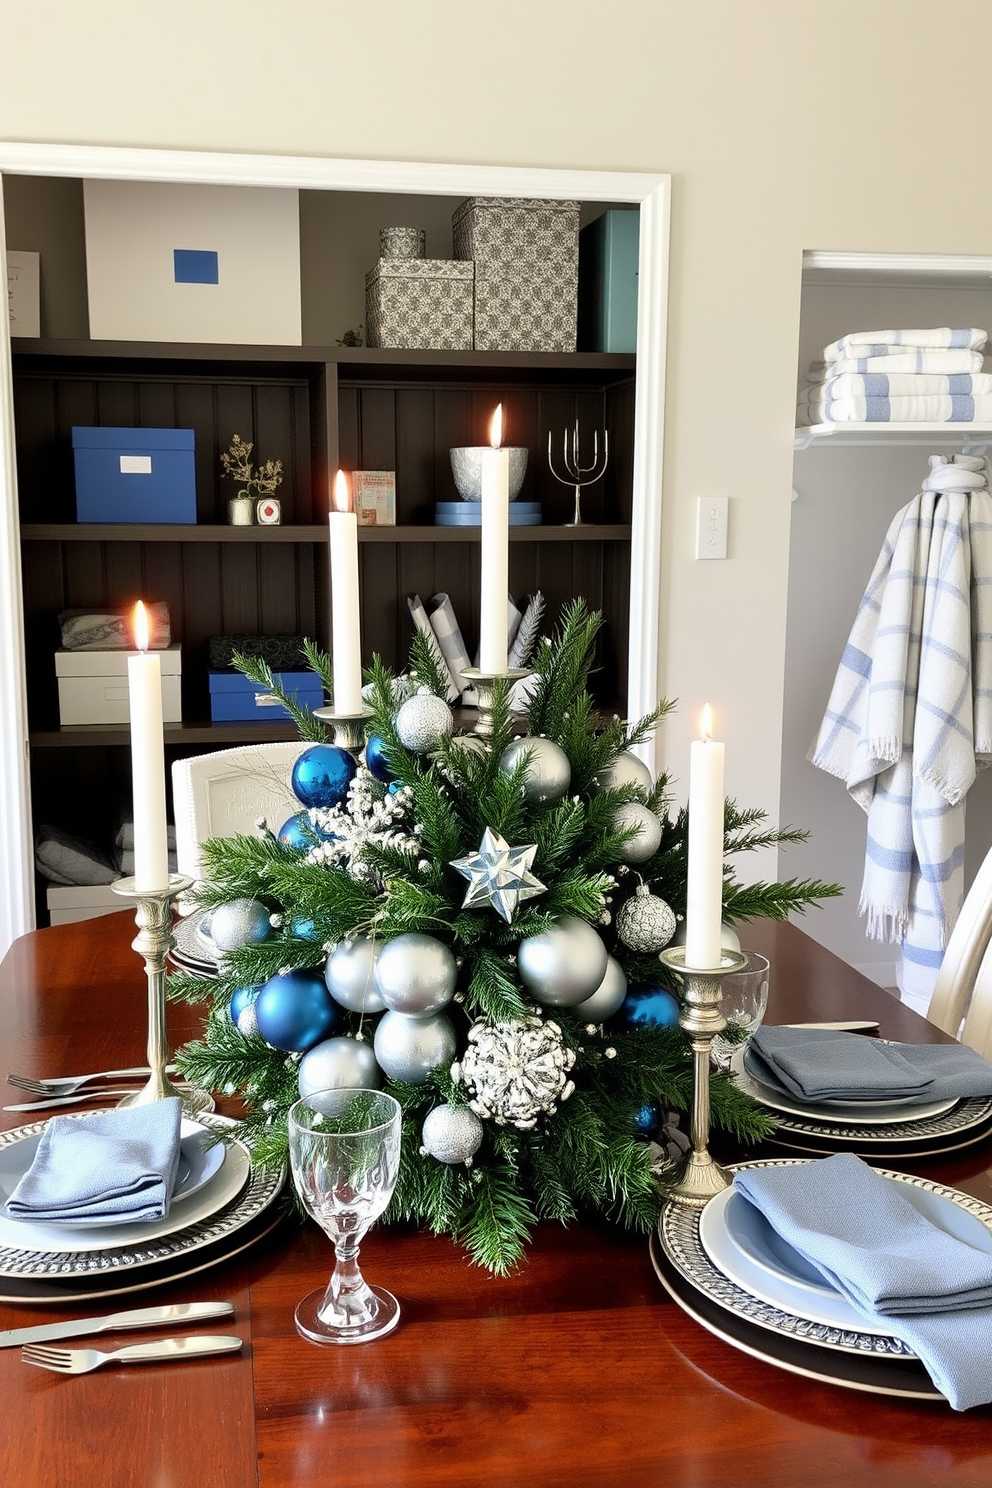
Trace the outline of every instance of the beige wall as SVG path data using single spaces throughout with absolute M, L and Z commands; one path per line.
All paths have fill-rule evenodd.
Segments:
M 0 0 L 4 63 L 0 136 L 8 139 L 672 172 L 674 180 L 664 574 L 664 686 L 682 705 L 665 732 L 666 761 L 682 776 L 697 707 L 712 699 L 728 746 L 728 789 L 743 801 L 778 809 L 792 457 L 801 255 L 803 248 L 987 252 L 992 244 L 992 195 L 986 184 L 980 65 L 971 89 L 959 82 L 966 59 L 985 57 L 992 42 L 992 10 L 981 0 L 836 0 L 826 9 L 772 0 L 502 0 L 488 7 L 459 0 L 380 0 L 372 7 L 334 0 L 85 0 L 47 0 L 37 7 Z M 697 565 L 692 558 L 695 497 L 731 496 L 730 560 Z

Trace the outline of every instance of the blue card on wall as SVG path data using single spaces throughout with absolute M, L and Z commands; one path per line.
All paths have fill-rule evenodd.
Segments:
M 174 279 L 176 283 L 219 284 L 218 251 L 206 250 L 174 249 Z

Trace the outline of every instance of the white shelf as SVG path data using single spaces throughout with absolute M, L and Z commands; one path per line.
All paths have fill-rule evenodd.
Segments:
M 989 287 L 992 282 L 992 255 L 904 254 L 860 252 L 806 251 L 803 255 L 803 279 L 809 283 L 827 283 L 872 284 L 883 278 L 894 284 L 947 285 Z
M 981 453 L 992 443 L 992 422 L 973 423 L 873 422 L 869 423 L 837 422 L 796 428 L 794 448 L 800 451 L 825 442 L 831 447 L 910 446 L 914 447 L 937 446 Z

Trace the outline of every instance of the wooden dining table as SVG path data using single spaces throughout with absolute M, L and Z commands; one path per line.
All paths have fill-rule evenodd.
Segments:
M 68 1378 L 22 1365 L 18 1348 L 0 1349 L 0 1484 L 7 1488 L 365 1488 L 582 1488 L 586 1485 L 687 1488 L 752 1484 L 770 1488 L 836 1488 L 988 1485 L 992 1479 L 992 1406 L 957 1414 L 946 1405 L 862 1393 L 796 1376 L 738 1351 L 700 1326 L 671 1300 L 655 1278 L 645 1237 L 623 1234 L 602 1222 L 539 1226 L 525 1264 L 504 1280 L 473 1267 L 449 1239 L 380 1224 L 363 1245 L 363 1270 L 398 1296 L 403 1312 L 397 1332 L 371 1344 L 334 1348 L 307 1343 L 294 1329 L 294 1306 L 331 1272 L 331 1246 L 315 1225 L 289 1217 L 248 1252 L 180 1282 L 122 1299 L 73 1305 L 0 1304 L 0 1329 L 161 1301 L 231 1299 L 236 1316 L 196 1331 L 238 1333 L 245 1346 L 229 1358 L 108 1369 Z M 27 934 L 13 945 L 0 967 L 0 1036 L 2 1071 L 49 1075 L 140 1064 L 144 1056 L 145 984 L 130 915 L 123 913 Z M 744 942 L 772 962 L 768 1022 L 877 1018 L 883 1036 L 915 1042 L 940 1041 L 943 1035 L 790 924 L 744 926 Z M 992 1201 L 991 1141 L 952 1156 L 902 1166 Z M 173 1048 L 196 1035 L 201 1011 L 172 1003 L 168 1027 Z M 108 1348 L 156 1334 L 109 1335 Z M 31 1120 L 8 1112 L 4 1129 Z

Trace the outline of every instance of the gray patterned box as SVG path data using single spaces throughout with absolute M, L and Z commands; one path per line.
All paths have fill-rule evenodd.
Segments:
M 579 206 L 577 201 L 475 197 L 462 204 L 453 216 L 453 243 L 456 258 L 475 262 L 474 347 L 479 350 L 541 350 L 570 353 L 576 349 Z
M 473 263 L 451 260 L 382 258 L 366 276 L 366 321 L 368 346 L 391 349 L 471 350 L 473 343 Z

